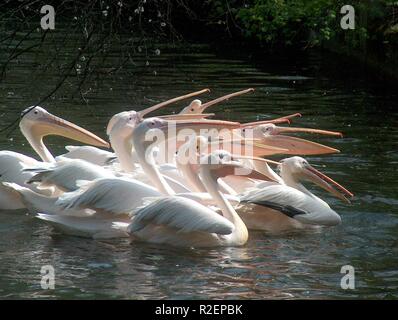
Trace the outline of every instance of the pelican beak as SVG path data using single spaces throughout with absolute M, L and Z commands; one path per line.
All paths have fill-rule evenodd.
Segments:
M 313 155 L 326 154 L 337 153 L 341 152 L 337 149 L 333 148 L 317 143 L 300 138 L 280 135 L 271 135 L 261 138 L 262 143 L 268 146 L 274 146 L 288 150 L 283 154 L 296 155 Z
M 252 152 L 253 156 L 258 157 L 268 156 L 278 154 L 285 154 L 289 151 L 288 149 L 283 147 L 284 146 L 273 146 L 267 143 L 261 143 L 253 141 L 252 143 L 245 142 L 245 147 L 249 146 L 249 148 L 252 148 Z
M 274 124 L 286 122 L 289 124 L 291 123 L 291 121 L 290 119 L 297 117 L 302 117 L 302 114 L 300 113 L 296 113 L 289 115 L 274 119 L 269 121 L 269 123 L 273 123 Z
M 302 117 L 302 114 L 300 113 L 296 113 L 289 115 L 285 116 L 275 119 L 271 120 L 271 123 L 278 123 L 278 121 L 283 120 L 288 120 L 289 124 L 290 123 L 290 119 L 297 117 Z
M 308 133 L 326 135 L 332 136 L 343 137 L 343 134 L 340 132 L 331 131 L 316 129 L 308 128 L 288 127 L 275 127 L 272 134 L 276 135 L 286 133 Z
M 296 113 L 282 117 L 270 120 L 266 120 L 253 122 L 242 124 L 243 129 L 244 128 L 247 128 L 254 127 L 259 125 L 273 123 L 273 124 L 282 123 L 286 123 L 290 124 L 291 122 L 291 120 L 289 119 L 296 117 L 302 117 L 301 113 Z
M 310 181 L 314 183 L 320 187 L 334 195 L 336 197 L 347 203 L 350 203 L 350 200 L 346 196 L 352 198 L 354 195 L 349 191 L 341 185 L 329 177 L 312 167 L 309 164 L 301 174 L 303 178 Z
M 138 112 L 142 119 L 143 117 L 149 113 L 176 102 L 196 96 L 201 94 L 210 92 L 210 89 L 205 89 L 198 91 L 194 92 L 184 95 L 165 101 L 145 109 Z
M 33 135 L 41 138 L 48 135 L 57 135 L 82 142 L 88 144 L 96 146 L 109 148 L 109 144 L 105 141 L 91 132 L 72 123 L 59 117 L 53 115 L 48 113 L 30 125 L 30 130 Z
M 249 88 L 249 89 L 242 90 L 237 92 L 226 95 L 210 101 L 201 105 L 200 110 L 201 113 L 203 113 L 207 108 L 211 106 L 222 102 L 234 97 L 242 95 L 247 93 L 254 92 L 254 90 L 253 88 Z
M 207 113 L 205 114 L 174 114 L 170 115 L 158 116 L 158 118 L 161 118 L 167 120 L 189 120 L 202 119 L 216 115 L 213 113 Z
M 242 138 L 230 139 L 225 139 L 219 138 L 216 140 L 214 140 L 209 143 L 208 147 L 214 146 L 218 146 L 218 149 L 222 149 L 232 153 L 236 153 L 237 152 L 246 154 L 249 157 L 260 157 L 278 154 L 285 154 L 289 150 L 276 147 L 261 143 L 261 139 L 246 139 Z M 257 158 L 257 159 L 265 160 L 261 158 Z
M 177 130 L 190 128 L 191 129 L 192 129 L 196 132 L 200 133 L 200 130 L 204 130 L 219 129 L 217 130 L 226 129 L 231 130 L 236 129 L 240 127 L 240 123 L 239 122 L 235 122 L 219 120 L 211 120 L 199 119 L 197 120 L 179 120 L 172 122 L 168 122 L 171 124 L 175 124 Z

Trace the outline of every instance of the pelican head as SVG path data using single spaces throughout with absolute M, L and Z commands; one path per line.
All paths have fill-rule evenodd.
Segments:
M 109 147 L 108 143 L 94 134 L 70 122 L 51 114 L 43 108 L 38 106 L 31 106 L 23 111 L 21 115 L 21 120 L 19 124 L 20 129 L 29 142 L 42 159 L 44 161 L 54 161 L 53 157 L 43 144 L 42 140 L 44 136 L 51 135 L 58 135 L 92 145 L 102 147 Z
M 232 93 L 207 102 L 202 104 L 201 100 L 196 99 L 194 100 L 186 107 L 179 113 L 181 114 L 202 114 L 205 110 L 211 106 L 215 105 L 224 101 L 226 101 L 231 98 L 239 96 L 247 93 L 254 92 L 254 88 L 251 88 L 247 89 Z
M 346 196 L 353 197 L 353 194 L 338 183 L 329 177 L 317 170 L 312 166 L 308 162 L 308 161 L 301 157 L 296 156 L 290 158 L 284 159 L 280 161 L 280 169 L 281 175 L 283 179 L 288 176 L 292 177 L 295 181 L 305 180 L 310 181 L 314 183 L 325 190 L 329 192 L 333 195 L 345 202 L 350 203 Z
M 186 107 L 179 113 L 182 114 L 201 114 L 204 110 L 201 109 L 202 104 L 201 100 L 197 99 L 195 99 Z
M 135 111 L 124 111 L 114 115 L 108 122 L 107 131 L 108 136 L 112 136 L 116 134 L 120 137 L 126 137 L 130 135 L 136 126 L 140 123 L 142 119 L 139 113 Z

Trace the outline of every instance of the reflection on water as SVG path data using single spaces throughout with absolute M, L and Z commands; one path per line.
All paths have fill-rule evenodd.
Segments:
M 296 120 L 296 125 L 343 131 L 345 139 L 312 137 L 317 141 L 341 149 L 341 154 L 309 157 L 310 162 L 325 166 L 323 170 L 356 194 L 352 205 L 342 204 L 321 191 L 313 190 L 328 201 L 342 216 L 343 224 L 334 228 L 315 231 L 293 232 L 276 236 L 257 232 L 251 233 L 249 243 L 244 248 L 227 248 L 207 250 L 184 250 L 141 244 L 132 246 L 128 240 L 96 241 L 58 235 L 24 211 L 0 213 L 0 298 L 124 298 L 135 299 L 158 298 L 264 299 L 271 298 L 398 298 L 398 228 L 396 168 L 398 162 L 397 143 L 397 96 L 372 79 L 364 79 L 359 75 L 350 75 L 336 62 L 320 55 L 291 58 L 259 57 L 248 60 L 245 56 L 212 50 L 198 45 L 194 51 L 176 52 L 164 49 L 161 55 L 151 58 L 149 66 L 145 66 L 147 57 L 136 58 L 136 66 L 104 80 L 89 83 L 85 96 L 88 106 L 81 100 L 67 98 L 70 93 L 68 85 L 43 105 L 52 112 L 86 127 L 104 137 L 107 120 L 115 113 L 127 109 L 140 109 L 164 99 L 206 87 L 212 88 L 211 98 L 250 86 L 256 88 L 256 94 L 247 95 L 218 106 L 212 110 L 226 119 L 249 121 L 300 112 L 305 116 Z M 39 78 L 31 72 L 33 56 L 26 55 L 13 65 L 6 81 L 0 84 L 0 126 L 7 125 L 24 108 L 52 90 L 54 85 L 54 73 Z M 0 149 L 9 149 L 32 155 L 32 151 L 20 133 L 16 131 L 10 137 L 0 136 Z M 356 289 L 349 291 L 340 290 L 340 267 L 348 263 L 356 268 Z M 40 267 L 47 264 L 54 265 L 56 274 L 56 290 L 45 291 L 40 289 Z M 61 154 L 66 141 L 49 137 L 48 144 L 54 153 Z M 163 112 L 174 111 L 172 106 Z

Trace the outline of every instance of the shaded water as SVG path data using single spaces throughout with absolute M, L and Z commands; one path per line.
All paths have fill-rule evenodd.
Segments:
M 307 157 L 310 163 L 325 165 L 322 170 L 343 184 L 357 196 L 351 205 L 347 205 L 314 188 L 342 217 L 343 225 L 318 231 L 294 232 L 276 236 L 252 231 L 249 242 L 243 248 L 226 248 L 207 250 L 185 250 L 145 245 L 130 245 L 127 240 L 97 241 L 54 234 L 50 228 L 22 210 L 17 212 L 0 212 L 0 298 L 125 298 L 138 299 L 157 298 L 210 299 L 247 298 L 398 298 L 398 236 L 397 143 L 397 96 L 373 79 L 364 79 L 360 74 L 347 72 L 349 67 L 320 54 L 298 57 L 257 57 L 249 59 L 243 54 L 219 51 L 202 45 L 182 52 L 164 49 L 159 56 L 151 56 L 149 67 L 144 56 L 136 59 L 136 67 L 129 67 L 129 72 L 92 83 L 85 87 L 87 106 L 83 101 L 69 99 L 68 82 L 55 97 L 42 105 L 50 111 L 87 128 L 105 138 L 105 125 L 112 114 L 127 109 L 140 109 L 161 100 L 206 87 L 212 88 L 211 98 L 250 86 L 256 88 L 256 94 L 243 96 L 213 109 L 220 117 L 231 120 L 248 121 L 300 112 L 305 116 L 295 121 L 296 125 L 343 131 L 345 139 L 311 137 L 315 140 L 340 149 L 341 154 Z M 23 109 L 54 88 L 56 71 L 39 77 L 34 71 L 36 67 L 33 55 L 25 55 L 10 66 L 7 79 L 0 84 L 0 126 L 7 125 Z M 8 149 L 32 155 L 32 150 L 18 130 L 9 137 L 0 136 L 0 150 Z M 40 267 L 48 264 L 55 266 L 56 289 L 47 291 L 40 288 Z M 348 264 L 356 269 L 356 290 L 340 289 L 341 267 Z M 55 155 L 62 153 L 64 145 L 71 142 L 50 137 L 46 142 Z M 117 58 L 118 52 L 116 48 L 112 54 Z

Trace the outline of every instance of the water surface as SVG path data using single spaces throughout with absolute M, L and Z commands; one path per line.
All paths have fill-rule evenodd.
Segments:
M 241 248 L 201 249 L 179 249 L 141 244 L 132 245 L 126 240 L 98 241 L 55 234 L 50 228 L 22 210 L 15 212 L 0 212 L 0 298 L 57 298 L 80 299 L 102 298 L 143 299 L 153 298 L 176 299 L 193 299 L 344 298 L 398 298 L 398 250 L 397 143 L 397 95 L 372 77 L 366 78 L 359 72 L 351 72 L 351 67 L 321 53 L 296 56 L 254 57 L 199 45 L 186 50 L 162 49 L 160 55 L 136 57 L 135 66 L 129 66 L 122 72 L 106 78 L 91 79 L 83 88 L 84 101 L 73 90 L 73 76 L 52 99 L 42 104 L 50 111 L 89 129 L 105 138 L 105 125 L 112 114 L 127 109 L 140 109 L 174 96 L 206 87 L 213 89 L 210 98 L 253 86 L 257 91 L 212 109 L 223 119 L 246 121 L 276 117 L 300 111 L 304 115 L 295 125 L 342 131 L 345 139 L 311 137 L 316 141 L 341 149 L 341 154 L 307 157 L 310 162 L 324 166 L 322 170 L 356 194 L 352 205 L 346 205 L 313 187 L 342 217 L 342 225 L 317 231 L 293 232 L 280 235 L 252 232 L 247 245 Z M 51 68 L 45 75 L 35 72 L 39 67 L 36 56 L 27 53 L 11 64 L 6 80 L 0 83 L 0 126 L 6 126 L 24 108 L 33 104 L 54 88 L 58 74 Z M 8 137 L 3 133 L 0 137 L 0 148 L 35 155 L 18 129 Z M 40 286 L 40 267 L 47 264 L 54 265 L 56 274 L 56 290 L 42 290 Z M 356 290 L 340 289 L 341 267 L 348 264 L 354 266 L 356 273 Z M 70 141 L 50 137 L 46 142 L 54 154 L 60 154 Z M 118 52 L 116 47 L 111 54 L 117 60 Z M 163 112 L 177 111 L 174 106 Z

